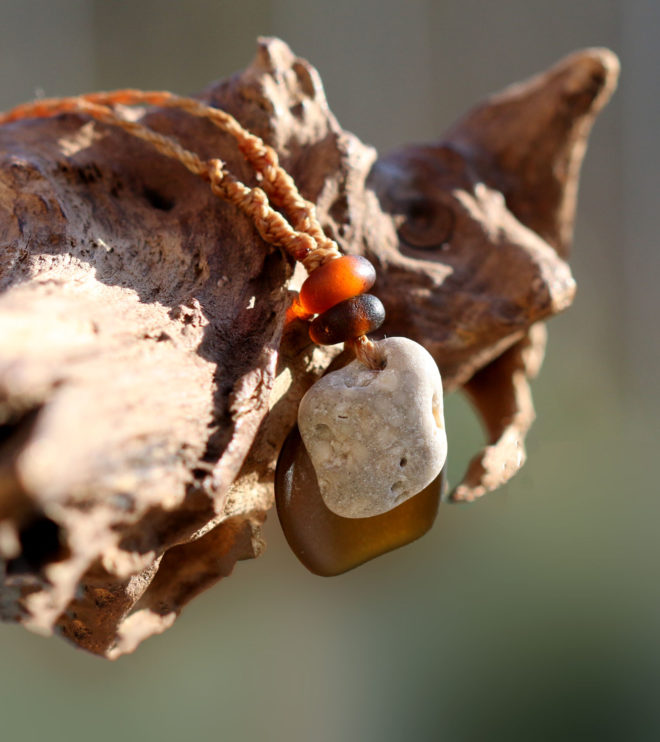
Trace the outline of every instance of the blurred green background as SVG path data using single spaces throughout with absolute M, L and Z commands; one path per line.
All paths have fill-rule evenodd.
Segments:
M 570 312 L 551 323 L 549 353 L 534 390 L 538 418 L 529 442 L 529 463 L 507 488 L 472 506 L 442 506 L 435 529 L 419 542 L 339 578 L 323 579 L 308 574 L 289 552 L 273 516 L 266 525 L 267 550 L 260 559 L 238 565 L 233 575 L 193 602 L 171 630 L 146 642 L 136 653 L 111 664 L 13 626 L 0 626 L 0 740 L 240 740 L 339 741 L 660 740 L 660 532 L 660 502 L 655 470 L 658 441 L 658 332 L 660 259 L 657 241 L 660 108 L 660 4 L 655 0 L 517 0 L 495 3 L 466 0 L 235 0 L 131 0 L 5 0 L 0 3 L 0 105 L 3 109 L 41 93 L 54 95 L 128 86 L 191 92 L 250 63 L 258 34 L 277 34 L 320 70 L 332 108 L 343 126 L 383 151 L 406 142 L 433 139 L 480 97 L 542 69 L 576 48 L 604 44 L 621 55 L 623 73 L 619 91 L 596 125 L 583 171 L 573 264 L 580 291 Z M 456 395 L 447 399 L 451 480 L 456 481 L 482 436 L 465 401 Z

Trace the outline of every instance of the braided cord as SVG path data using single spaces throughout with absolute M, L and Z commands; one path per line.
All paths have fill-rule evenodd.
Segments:
M 0 116 L 0 125 L 23 119 L 51 117 L 66 112 L 86 113 L 97 120 L 120 128 L 150 144 L 162 154 L 178 161 L 190 171 L 208 181 L 214 194 L 235 205 L 250 217 L 259 233 L 265 241 L 285 249 L 296 260 L 301 261 L 309 273 L 322 264 L 341 255 L 336 242 L 326 236 L 317 218 L 314 204 L 303 198 L 293 179 L 281 166 L 276 152 L 257 136 L 244 129 L 233 116 L 222 110 L 208 106 L 196 100 L 179 96 L 163 91 L 144 91 L 127 89 L 113 92 L 102 92 L 67 98 L 49 99 L 23 104 Z M 223 162 L 217 159 L 203 160 L 170 137 L 160 134 L 137 122 L 125 119 L 109 106 L 116 105 L 130 105 L 146 104 L 179 109 L 193 115 L 207 119 L 236 140 L 239 151 L 252 166 L 259 177 L 261 187 L 249 188 L 228 172 Z M 289 220 L 273 209 L 271 203 L 284 212 Z
M 165 91 L 145 91 L 126 89 L 112 92 L 101 92 L 66 98 L 46 99 L 20 105 L 6 113 L 0 113 L 0 125 L 28 118 L 46 118 L 65 113 L 84 113 L 103 123 L 118 127 L 149 144 L 162 154 L 179 162 L 191 172 L 207 181 L 215 195 L 235 205 L 250 218 L 261 236 L 266 242 L 283 248 L 310 273 L 322 264 L 341 256 L 337 243 L 325 235 L 316 214 L 316 206 L 301 195 L 293 179 L 280 164 L 277 153 L 260 138 L 243 128 L 232 115 L 194 99 L 182 97 Z M 175 139 L 157 132 L 137 122 L 123 118 L 111 106 L 144 104 L 177 109 L 208 120 L 234 138 L 242 155 L 253 167 L 262 187 L 251 188 L 242 183 L 226 169 L 225 163 L 216 158 L 204 160 L 178 143 Z M 350 342 L 359 361 L 373 369 L 382 368 L 382 359 L 376 345 L 363 334 Z M 295 301 L 291 308 L 292 316 L 307 316 L 305 312 L 297 310 Z M 283 212 L 288 218 L 274 209 L 271 203 Z

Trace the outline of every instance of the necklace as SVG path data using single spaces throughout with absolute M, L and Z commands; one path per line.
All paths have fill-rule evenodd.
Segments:
M 325 575 L 338 574 L 421 536 L 432 525 L 439 500 L 446 452 L 441 379 L 434 360 L 423 347 L 405 338 L 388 338 L 374 343 L 367 335 L 381 326 L 386 313 L 378 298 L 367 293 L 377 278 L 372 265 L 362 257 L 341 254 L 336 243 L 324 234 L 312 203 L 303 198 L 290 175 L 280 165 L 276 152 L 224 111 L 170 93 L 126 90 L 26 103 L 1 116 L 0 124 L 27 118 L 40 118 L 77 112 L 122 129 L 144 141 L 209 183 L 214 194 L 245 212 L 265 241 L 284 250 L 295 260 L 301 262 L 309 274 L 287 315 L 290 321 L 310 320 L 309 333 L 313 342 L 323 345 L 345 344 L 353 349 L 356 359 L 342 367 L 334 368 L 311 388 L 299 404 L 298 423 L 287 438 L 279 458 L 275 480 L 277 510 L 286 537 L 296 555 L 312 572 Z M 239 150 L 254 170 L 259 186 L 251 188 L 237 180 L 219 159 L 204 160 L 172 139 L 121 115 L 114 107 L 138 104 L 175 108 L 206 119 L 233 137 Z

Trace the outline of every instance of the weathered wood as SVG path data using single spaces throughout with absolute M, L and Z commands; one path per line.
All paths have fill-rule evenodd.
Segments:
M 0 614 L 36 630 L 56 630 L 83 648 L 111 658 L 133 650 L 143 638 L 167 628 L 190 598 L 230 572 L 236 560 L 256 555 L 262 547 L 258 529 L 272 502 L 272 474 L 277 452 L 295 417 L 298 401 L 338 351 L 311 347 L 302 322 L 284 326 L 292 264 L 258 237 L 249 221 L 181 167 L 124 133 L 73 114 L 50 120 L 22 122 L 0 128 L 0 590 Z M 569 304 L 575 287 L 564 257 L 570 240 L 578 172 L 590 124 L 614 87 L 616 58 L 603 50 L 580 52 L 525 87 L 513 88 L 469 114 L 440 144 L 409 147 L 377 161 L 376 152 L 342 129 L 329 111 L 316 70 L 274 39 L 261 41 L 255 62 L 241 74 L 210 87 L 201 98 L 227 110 L 275 147 L 305 196 L 316 202 L 322 223 L 346 252 L 365 253 L 379 268 L 377 291 L 388 311 L 387 335 L 402 334 L 422 342 L 434 354 L 450 391 L 466 384 L 484 418 L 497 455 L 481 456 L 455 494 L 468 500 L 507 481 L 533 415 L 526 384 L 532 368 L 523 358 L 528 330 Z M 207 123 L 176 111 L 138 111 L 146 123 L 205 156 L 221 157 L 245 183 L 255 180 L 230 139 Z
M 406 147 L 378 161 L 370 177 L 385 210 L 393 215 L 399 232 L 386 247 L 377 246 L 369 253 L 380 262 L 380 289 L 388 310 L 388 332 L 416 338 L 430 350 L 440 367 L 447 391 L 468 383 L 467 392 L 485 424 L 490 444 L 474 457 L 465 476 L 450 497 L 454 500 L 472 500 L 508 482 L 525 461 L 524 439 L 535 414 L 526 378 L 533 376 L 526 360 L 542 336 L 538 328 L 530 338 L 528 329 L 571 304 L 575 287 L 567 262 L 573 230 L 579 172 L 592 124 L 616 87 L 619 65 L 615 54 L 603 49 L 588 49 L 569 56 L 548 71 L 488 99 L 457 122 L 439 143 Z M 493 366 L 474 376 L 491 362 Z M 506 349 L 519 342 L 518 349 Z

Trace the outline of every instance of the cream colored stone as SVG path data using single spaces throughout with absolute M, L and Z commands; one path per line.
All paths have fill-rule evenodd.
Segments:
M 442 383 L 437 366 L 430 354 L 420 345 L 408 339 L 399 337 L 382 340 L 377 345 L 387 361 L 383 370 L 372 370 L 356 360 L 339 370 L 326 375 L 312 386 L 300 403 L 298 418 L 300 433 L 316 472 L 321 494 L 328 508 L 339 515 L 352 518 L 374 516 L 390 510 L 422 490 L 439 474 L 446 459 L 447 445 L 443 413 Z

